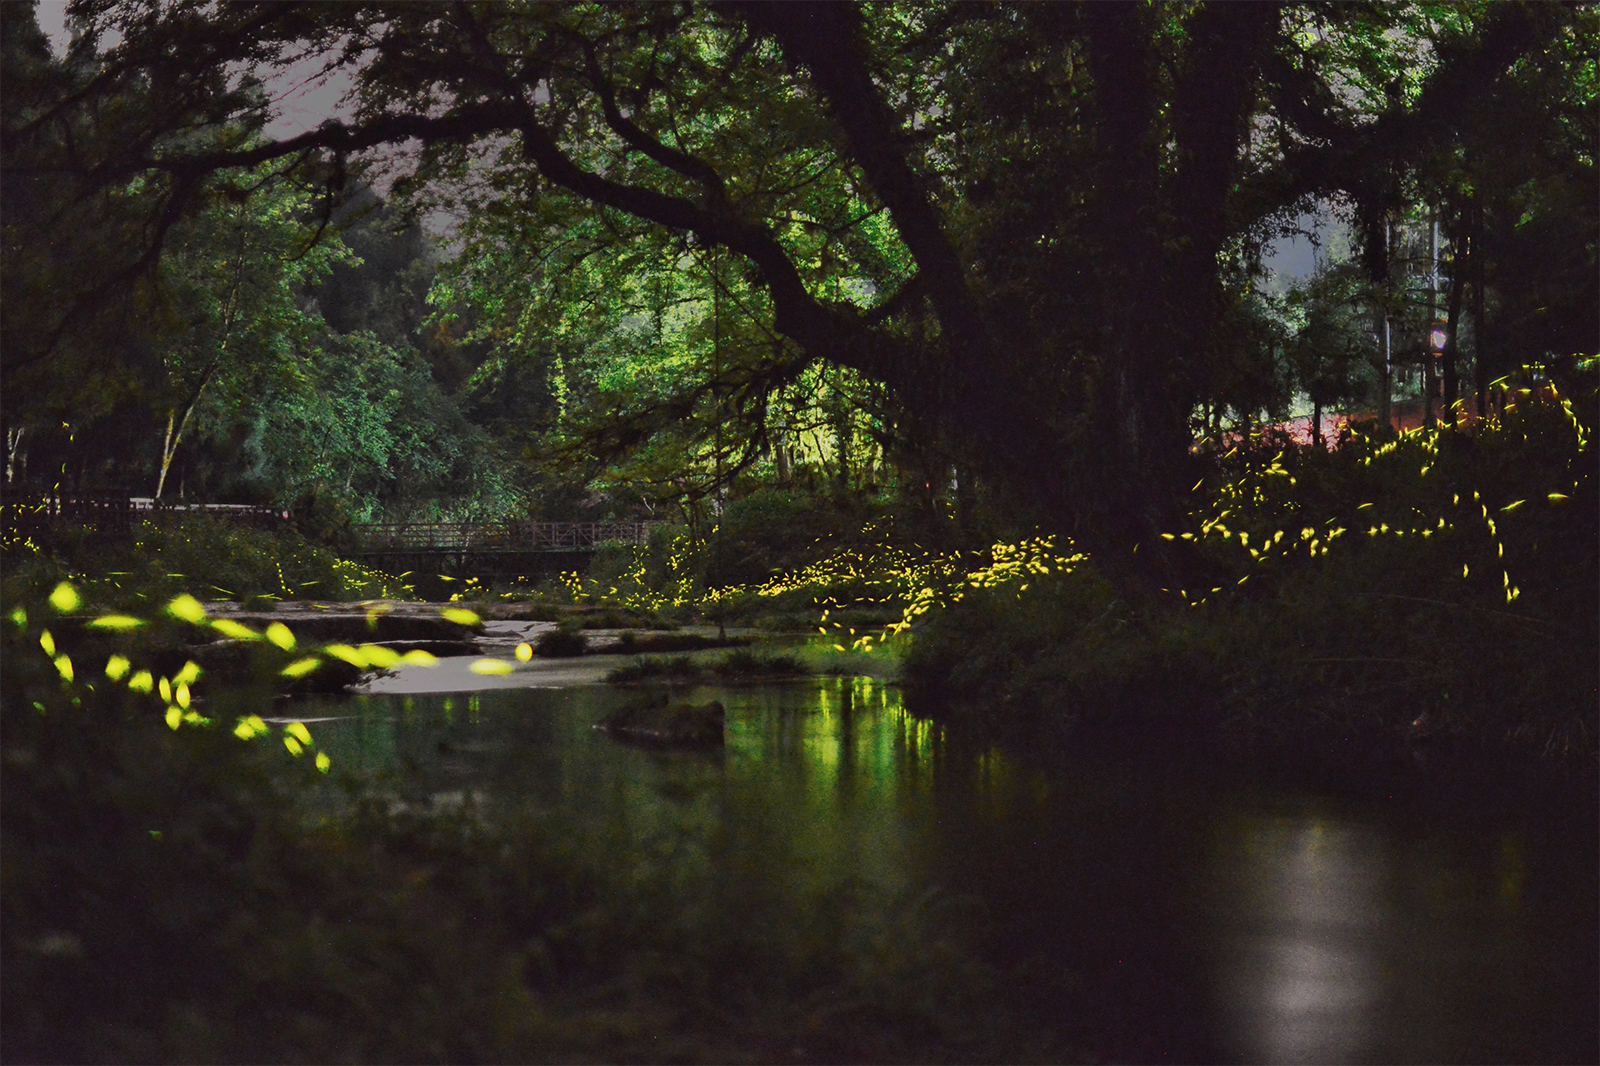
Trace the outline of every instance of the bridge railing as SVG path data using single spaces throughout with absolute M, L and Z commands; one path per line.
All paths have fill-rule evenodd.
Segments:
M 365 552 L 383 552 L 470 550 L 477 551 L 590 551 L 608 543 L 642 545 L 647 543 L 652 529 L 662 524 L 658 521 L 592 522 L 509 521 L 478 523 L 374 523 L 353 527 Z
M 0 524 L 9 533 L 26 534 L 60 526 L 80 526 L 106 533 L 126 533 L 131 529 L 133 506 L 127 494 L 110 491 L 61 491 L 53 489 L 37 489 L 21 486 L 7 486 L 0 494 Z

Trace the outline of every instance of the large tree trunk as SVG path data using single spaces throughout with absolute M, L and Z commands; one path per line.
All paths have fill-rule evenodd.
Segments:
M 1464 257 L 1457 253 L 1453 258 L 1446 310 L 1446 341 L 1441 354 L 1441 367 L 1443 379 L 1443 411 L 1448 413 L 1450 419 L 1453 423 L 1458 416 L 1457 405 L 1460 399 L 1460 389 L 1457 340 L 1461 319 L 1465 282 L 1463 276 Z

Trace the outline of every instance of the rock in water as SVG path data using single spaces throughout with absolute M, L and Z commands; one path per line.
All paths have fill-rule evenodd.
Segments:
M 619 738 L 661 745 L 708 746 L 722 744 L 725 713 L 724 705 L 714 700 L 704 704 L 671 704 L 659 697 L 628 703 L 594 726 Z

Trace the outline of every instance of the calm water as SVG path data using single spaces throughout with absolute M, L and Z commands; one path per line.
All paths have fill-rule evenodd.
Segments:
M 1063 1034 L 1118 1058 L 1145 1061 L 1335 1062 L 1596 1061 L 1596 833 L 1587 817 L 1556 824 L 1531 814 L 1459 814 L 1386 800 L 1354 802 L 1232 784 L 1191 773 L 1085 763 L 1040 769 L 1015 756 L 975 746 L 903 711 L 898 689 L 867 677 L 692 690 L 685 699 L 720 699 L 728 709 L 726 749 L 716 753 L 648 751 L 616 743 L 591 725 L 634 693 L 601 685 L 372 695 L 306 708 L 319 744 L 340 766 L 399 773 L 410 787 L 448 797 L 472 790 L 496 802 L 548 804 L 645 834 L 668 823 L 740 840 L 740 859 L 800 893 L 859 876 L 893 892 L 935 887 L 976 900 L 995 931 L 998 961 L 1032 960 L 1042 1010 L 1055 1011 Z

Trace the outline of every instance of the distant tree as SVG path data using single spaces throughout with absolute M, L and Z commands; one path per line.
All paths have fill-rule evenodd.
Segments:
M 355 72 L 355 113 L 278 144 L 217 146 L 166 124 L 126 138 L 127 150 L 97 173 L 104 183 L 150 174 L 165 192 L 151 210 L 170 211 L 209 170 L 304 158 L 336 176 L 349 158 L 379 147 L 419 143 L 415 172 L 397 186 L 466 205 L 470 255 L 528 287 L 555 286 L 575 262 L 628 283 L 609 292 L 615 304 L 651 276 L 627 265 L 713 263 L 745 337 L 735 360 L 675 369 L 669 360 L 631 386 L 659 394 L 648 424 L 619 409 L 618 440 L 644 443 L 666 418 L 751 411 L 822 359 L 883 387 L 920 431 L 969 460 L 1021 510 L 1128 557 L 1174 517 L 1187 489 L 1192 420 L 1230 360 L 1225 263 L 1248 253 L 1263 227 L 1320 195 L 1348 196 L 1368 238 L 1405 198 L 1406 183 L 1530 65 L 1580 66 L 1589 15 L 1563 5 L 951 4 L 496 5 L 467 3 L 162 5 L 79 0 L 86 35 L 119 34 L 84 93 L 123 94 L 137 81 L 222 125 L 264 106 L 231 71 L 298 58 Z M 518 321 L 511 307 L 478 303 L 488 322 Z M 1367 240 L 1368 266 L 1379 267 L 1385 248 Z M 627 316 L 607 322 L 613 334 L 635 328 Z

